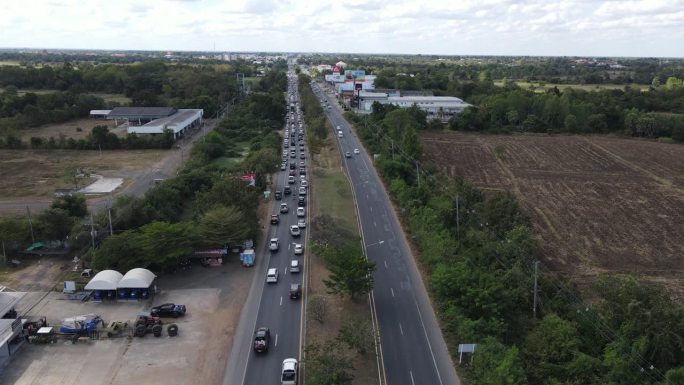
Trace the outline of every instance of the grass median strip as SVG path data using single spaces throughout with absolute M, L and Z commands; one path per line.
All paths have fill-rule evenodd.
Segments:
M 364 295 L 353 298 L 329 293 L 324 281 L 330 278 L 330 272 L 322 257 L 311 253 L 309 271 L 310 277 L 309 286 L 306 339 L 306 346 L 316 345 L 323 346 L 332 341 L 339 341 L 338 353 L 348 358 L 350 365 L 347 369 L 349 374 L 353 374 L 353 384 L 369 385 L 378 383 L 377 363 L 372 338 L 372 331 L 368 330 L 365 335 L 371 334 L 370 341 L 364 339 L 363 331 L 371 326 L 371 316 L 368 297 Z M 312 185 L 314 190 L 314 221 L 323 217 L 329 217 L 340 232 L 351 234 L 355 243 L 360 237 L 353 197 L 349 181 L 340 169 L 340 154 L 329 141 L 313 159 Z M 309 380 L 314 376 L 320 378 L 322 370 L 336 370 L 332 368 L 323 368 L 315 358 L 323 356 L 322 348 L 317 351 L 309 351 L 305 359 L 306 365 L 305 374 Z M 358 347 L 351 348 L 355 341 Z M 362 333 L 353 333 L 360 329 Z M 318 240 L 313 238 L 314 243 Z

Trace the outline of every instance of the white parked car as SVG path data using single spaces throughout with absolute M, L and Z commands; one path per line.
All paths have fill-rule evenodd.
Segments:
M 359 153 L 360 155 L 360 150 L 357 148 L 354 149 L 354 154 L 358 155 Z
M 266 283 L 277 283 L 278 281 L 278 272 L 277 268 L 271 268 L 267 270 Z
M 298 207 L 296 213 L 297 217 L 305 217 L 306 215 L 305 208 L 303 207 Z
M 300 184 L 303 187 L 308 187 L 308 183 L 306 179 L 302 178 L 301 177 Z
M 307 190 L 306 187 L 300 186 L 299 191 L 299 195 L 305 195 L 307 194 Z
M 306 227 L 306 223 L 304 218 L 300 218 L 298 221 L 298 227 L 303 228 L 305 228 Z

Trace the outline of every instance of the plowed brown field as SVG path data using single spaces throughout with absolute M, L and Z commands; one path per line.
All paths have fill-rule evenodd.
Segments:
M 678 299 L 684 299 L 684 146 L 647 141 L 598 136 L 495 136 L 445 132 L 421 134 L 424 158 L 435 164 L 449 176 L 462 175 L 479 187 L 490 189 L 509 189 L 517 195 L 542 241 L 545 262 L 549 267 L 584 278 L 606 271 L 634 273 L 654 281 L 663 282 Z

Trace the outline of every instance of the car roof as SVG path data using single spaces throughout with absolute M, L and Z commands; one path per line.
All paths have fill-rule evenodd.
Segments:
M 285 358 L 287 359 L 283 360 L 283 370 L 294 370 L 297 363 L 297 360 L 293 358 Z
M 271 240 L 271 242 L 276 241 L 277 243 L 278 239 L 279 238 L 271 238 L 270 242 Z
M 277 268 L 269 268 L 267 274 L 273 274 L 277 272 Z

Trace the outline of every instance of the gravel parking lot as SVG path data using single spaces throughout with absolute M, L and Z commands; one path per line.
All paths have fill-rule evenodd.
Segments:
M 166 333 L 165 327 L 163 337 L 155 338 L 150 334 L 143 338 L 122 337 L 95 341 L 81 340 L 75 345 L 65 340 L 49 345 L 25 344 L 0 375 L 0 384 L 34 385 L 47 384 L 86 384 L 90 385 L 107 384 L 209 384 L 222 382 L 223 371 L 233 339 L 233 334 L 255 270 L 243 268 L 235 257 L 230 257 L 226 266 L 211 268 L 194 267 L 190 270 L 159 278 L 157 283 L 160 293 L 151 301 L 128 303 L 98 303 L 67 300 L 59 293 L 51 293 L 31 310 L 30 315 L 46 316 L 51 325 L 58 326 L 62 318 L 83 314 L 94 313 L 99 315 L 107 322 L 114 320 L 134 320 L 139 311 L 148 310 L 151 306 L 167 302 L 183 303 L 188 307 L 186 317 L 164 320 L 175 323 L 179 326 L 179 337 L 171 338 Z

